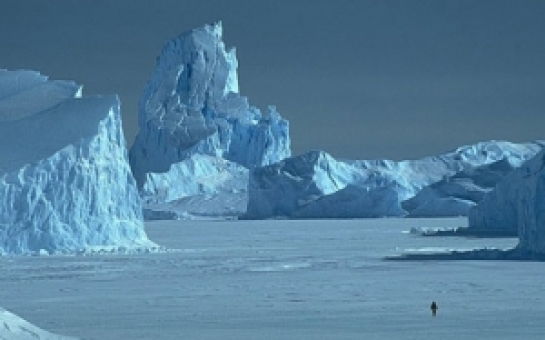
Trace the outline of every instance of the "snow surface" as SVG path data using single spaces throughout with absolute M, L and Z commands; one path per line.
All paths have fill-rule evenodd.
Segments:
M 0 253 L 22 253 L 78 251 L 85 248 L 102 247 L 136 247 L 153 245 L 147 238 L 143 227 L 140 197 L 128 164 L 124 138 L 122 132 L 118 97 L 112 96 L 80 98 L 81 88 L 70 82 L 57 82 L 47 83 L 47 78 L 34 71 L 1 71 L 0 83 L 6 86 L 0 89 L 0 107 L 10 107 L 9 111 L 0 111 L 0 195 Z M 44 93 L 43 98 L 35 93 Z
M 516 144 L 503 141 L 490 141 L 462 147 L 443 155 L 421 159 L 396 162 L 388 160 L 362 161 L 344 161 L 336 160 L 323 151 L 312 151 L 300 156 L 293 157 L 268 166 L 251 169 L 248 193 L 249 197 L 248 208 L 244 218 L 257 219 L 278 217 L 297 218 L 342 218 L 392 216 L 403 216 L 407 213 L 400 204 L 409 199 L 428 186 L 443 180 L 443 187 L 438 184 L 439 190 L 445 190 L 444 195 L 435 195 L 436 187 L 430 188 L 414 201 L 405 207 L 411 210 L 421 208 L 420 215 L 436 216 L 465 214 L 467 203 L 461 200 L 467 200 L 475 190 L 473 182 L 489 186 L 502 172 L 502 163 L 494 164 L 503 161 L 513 166 L 519 165 L 537 153 L 543 146 L 539 143 Z M 448 192 L 454 185 L 459 192 Z M 475 169 L 484 165 L 490 165 L 490 168 Z M 448 181 L 451 177 L 461 186 Z M 458 179 L 464 179 L 466 183 L 460 183 Z M 488 187 L 479 190 L 489 190 Z
M 146 202 L 167 203 L 167 209 L 155 206 L 145 206 L 149 216 L 181 216 L 176 212 L 169 212 L 168 208 L 177 207 L 183 210 L 180 200 L 197 200 L 202 206 L 209 202 L 193 195 L 203 195 L 203 190 L 193 190 L 202 183 L 199 179 L 208 176 L 213 172 L 236 178 L 243 176 L 245 171 L 240 167 L 249 168 L 273 163 L 290 155 L 289 125 L 272 106 L 264 113 L 249 105 L 247 98 L 239 94 L 237 71 L 238 64 L 234 48 L 226 51 L 222 38 L 222 27 L 220 22 L 187 32 L 166 43 L 157 61 L 155 70 L 139 101 L 139 133 L 130 151 L 130 163 L 139 188 L 143 188 L 143 194 Z M 215 193 L 212 183 L 206 184 L 205 192 L 215 198 L 209 208 L 211 214 L 224 210 L 230 210 L 232 191 L 224 195 L 224 185 L 221 181 Z M 190 173 L 187 162 L 197 162 L 191 158 L 197 155 L 206 155 L 217 158 L 205 160 L 206 165 L 193 167 L 194 173 Z M 171 187 L 165 195 L 163 189 L 166 182 Z M 209 167 L 216 163 L 221 167 L 214 170 Z M 241 184 L 237 183 L 233 189 L 237 191 Z M 237 201 L 244 201 L 246 197 L 238 197 Z M 237 164 L 226 165 L 226 160 Z M 231 176 L 225 173 L 233 169 Z M 193 177 L 198 180 L 191 184 Z M 247 187 L 247 177 L 243 183 Z M 193 189 L 185 189 L 186 184 Z
M 543 151 L 519 168 L 512 172 L 501 181 L 492 192 L 486 195 L 478 205 L 469 211 L 469 228 L 480 230 L 496 230 L 518 230 L 520 242 L 518 246 L 521 250 L 533 253 L 545 254 L 545 151 Z
M 180 251 L 156 254 L 86 256 L 0 257 L 1 279 L 0 299 L 4 307 L 53 332 L 88 339 L 314 339 L 426 339 L 430 337 L 445 340 L 456 339 L 542 339 L 545 332 L 545 297 L 542 262 L 488 261 L 384 261 L 383 257 L 408 253 L 421 254 L 432 252 L 490 247 L 511 248 L 517 244 L 516 238 L 496 239 L 446 237 L 419 237 L 407 232 L 414 227 L 452 228 L 465 226 L 466 219 L 448 219 L 290 220 L 242 221 L 176 221 L 147 223 L 146 228 L 152 240 Z M 438 317 L 432 318 L 428 307 L 432 300 L 438 301 Z
M 0 339 L 11 340 L 64 340 L 75 339 L 72 338 L 56 335 L 43 330 L 21 318 L 0 307 Z

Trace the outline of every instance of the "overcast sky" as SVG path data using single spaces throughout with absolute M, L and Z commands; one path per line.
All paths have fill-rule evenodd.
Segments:
M 250 104 L 262 108 L 272 103 L 291 124 L 292 147 L 295 155 L 313 149 L 322 149 L 337 157 L 362 159 L 379 158 L 405 159 L 437 154 L 461 145 L 489 139 L 528 141 L 545 137 L 545 1 L 469 0 L 465 1 L 265 0 L 49 0 L 0 0 L 0 69 L 35 69 L 55 79 L 70 79 L 84 85 L 84 94 L 120 94 L 125 132 L 130 144 L 137 131 L 137 101 L 144 84 L 151 75 L 156 57 L 165 42 L 183 32 L 222 19 L 226 46 L 236 46 L 239 63 L 239 81 L 241 94 L 249 97 Z

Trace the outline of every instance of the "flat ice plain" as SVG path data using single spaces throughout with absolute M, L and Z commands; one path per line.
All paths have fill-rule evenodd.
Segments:
M 504 261 L 384 261 L 383 257 L 406 253 L 487 247 L 506 248 L 516 245 L 516 239 L 461 238 L 457 237 L 423 237 L 407 233 L 413 227 L 457 227 L 466 225 L 466 219 L 390 219 L 352 220 L 190 221 L 153 222 L 145 224 L 150 240 L 179 251 L 156 254 L 22 257 L 0 257 L 0 305 L 41 328 L 58 334 L 90 339 L 430 339 L 545 339 L 545 263 Z M 439 304 L 438 317 L 432 317 L 428 307 L 433 299 Z

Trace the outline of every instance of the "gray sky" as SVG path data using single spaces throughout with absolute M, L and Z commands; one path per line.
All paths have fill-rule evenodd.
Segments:
M 290 0 L 49 0 L 0 0 L 0 69 L 35 69 L 55 79 L 71 79 L 85 86 L 84 94 L 120 94 L 127 140 L 131 143 L 137 131 L 137 101 L 144 84 L 151 75 L 156 57 L 165 41 L 184 31 L 219 20 L 223 21 L 225 44 L 238 48 L 240 93 L 248 97 L 252 105 L 262 108 L 272 103 L 291 124 L 292 147 L 295 155 L 311 149 L 322 149 L 337 157 L 364 159 L 375 158 L 405 159 L 437 154 L 464 144 L 491 139 L 526 141 L 545 137 L 545 1 L 513 0 L 422 1 Z

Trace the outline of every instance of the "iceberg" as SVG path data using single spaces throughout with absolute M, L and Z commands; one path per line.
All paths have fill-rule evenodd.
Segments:
M 494 189 L 495 185 L 505 177 L 508 173 L 521 166 L 522 159 L 519 158 L 515 159 L 503 158 L 498 161 L 478 167 L 461 171 L 452 176 L 441 180 L 426 187 L 416 194 L 414 197 L 402 202 L 402 206 L 408 213 L 408 217 L 444 217 L 467 216 L 470 209 L 476 205 L 486 194 Z M 534 148 L 530 148 L 525 154 L 529 156 L 535 154 Z
M 514 144 L 502 141 L 489 141 L 461 147 L 451 152 L 439 156 L 398 162 L 389 160 L 336 160 L 325 152 L 313 151 L 300 156 L 289 158 L 272 165 L 251 169 L 248 190 L 248 204 L 247 211 L 243 218 L 252 219 L 275 218 L 344 218 L 392 216 L 406 216 L 409 209 L 427 209 L 426 216 L 442 216 L 448 213 L 464 213 L 467 205 L 463 200 L 472 197 L 473 188 L 470 184 L 456 186 L 459 196 L 451 195 L 435 195 L 433 186 L 417 201 L 409 201 L 425 188 L 441 181 L 447 183 L 456 182 L 456 173 L 461 179 L 465 176 L 488 185 L 502 166 L 501 160 L 518 166 L 541 149 L 541 143 Z M 501 162 L 490 166 L 488 178 L 476 169 L 482 166 Z M 403 206 L 404 201 L 408 201 L 408 205 Z
M 522 251 L 541 255 L 545 254 L 545 149 L 533 158 L 511 173 L 498 183 L 494 190 L 487 194 L 479 204 L 470 210 L 469 217 L 469 229 L 478 230 L 518 231 L 519 243 L 517 248 Z
M 271 218 L 276 217 L 296 218 L 402 216 L 441 216 L 464 215 L 493 185 L 489 181 L 482 185 L 472 178 L 486 175 L 470 172 L 474 169 L 503 160 L 516 167 L 539 151 L 541 147 L 539 143 L 517 144 L 500 141 L 490 141 L 462 147 L 440 156 L 399 162 L 388 160 L 335 160 L 324 152 L 313 151 L 301 156 L 290 158 L 289 124 L 272 106 L 265 114 L 248 104 L 248 99 L 240 95 L 237 73 L 238 63 L 234 49 L 226 50 L 222 37 L 221 22 L 184 33 L 165 44 L 157 60 L 153 75 L 142 93 L 139 103 L 139 132 L 129 154 L 131 167 L 144 201 L 144 214 L 146 219 L 217 217 Z M 496 176 L 498 169 L 492 168 L 490 176 L 498 180 L 507 170 Z M 410 201 L 423 189 L 422 194 Z
M 195 190 L 185 188 L 194 188 L 202 183 L 199 178 L 210 177 L 211 171 L 224 175 L 232 169 L 231 177 L 240 179 L 232 190 L 240 190 L 241 183 L 245 181 L 244 190 L 247 185 L 247 169 L 273 163 L 290 156 L 289 124 L 272 106 L 264 113 L 249 104 L 248 99 L 240 95 L 237 72 L 238 63 L 234 49 L 226 50 L 222 38 L 222 24 L 218 22 L 182 34 L 165 44 L 157 60 L 153 75 L 142 93 L 139 103 L 139 132 L 129 154 L 131 167 L 145 201 L 146 218 L 180 217 L 188 212 L 182 201 L 190 201 L 204 213 L 203 206 L 208 205 L 213 215 L 223 210 L 236 211 L 240 208 L 229 209 L 234 199 L 245 207 L 247 198 L 232 195 L 222 196 L 224 185 L 214 189 L 214 181 L 198 192 L 199 197 L 194 197 Z M 204 194 L 213 195 L 215 199 L 203 200 Z M 168 195 L 163 190 L 165 182 L 169 184 Z M 198 160 L 207 163 L 200 166 L 194 166 Z M 177 213 L 171 213 L 176 206 Z M 216 164 L 220 168 L 212 169 Z M 166 204 L 162 209 L 160 203 Z M 246 176 L 245 180 L 239 178 Z
M 170 172 L 164 173 L 148 173 L 141 193 L 144 200 L 144 216 L 146 220 L 165 219 L 185 219 L 194 217 L 207 218 L 233 218 L 245 212 L 247 203 L 247 190 L 249 170 L 240 164 L 216 157 L 207 155 L 196 154 L 171 166 Z
M 52 81 L 35 71 L 12 71 L 0 70 L 0 253 L 20 254 L 69 252 L 102 247 L 141 247 L 154 245 L 148 240 L 144 231 L 140 199 L 136 184 L 129 167 L 124 137 L 122 132 L 118 98 L 114 96 L 81 97 L 81 87 L 72 82 Z
M 225 159 L 248 168 L 270 164 L 290 156 L 289 123 L 278 114 L 274 107 L 270 107 L 265 113 L 249 105 L 247 98 L 240 95 L 237 72 L 238 63 L 234 49 L 226 50 L 222 38 L 222 26 L 220 22 L 186 32 L 166 43 L 157 59 L 155 70 L 151 79 L 143 91 L 139 103 L 139 132 L 129 154 L 131 167 L 140 188 L 144 187 L 147 173 L 169 173 L 171 166 L 196 154 L 207 155 Z

